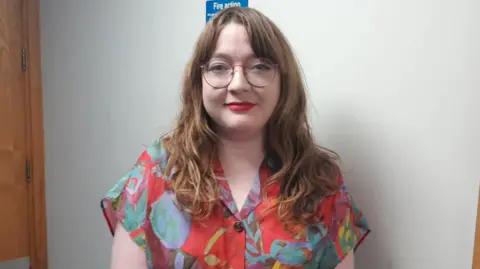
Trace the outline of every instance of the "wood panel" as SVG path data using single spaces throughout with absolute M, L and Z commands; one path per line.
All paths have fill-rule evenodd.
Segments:
M 26 180 L 25 168 L 28 152 L 27 147 L 26 94 L 25 75 L 22 69 L 21 61 L 24 47 L 23 18 L 23 0 L 0 1 L 0 126 L 1 130 L 0 135 L 0 215 L 2 219 L 0 234 L 0 261 L 16 259 L 29 256 L 29 187 Z
M 26 46 L 28 57 L 26 74 L 27 104 L 28 111 L 27 116 L 27 131 L 30 135 L 27 143 L 30 159 L 32 163 L 32 179 L 29 185 L 30 189 L 30 216 L 31 214 L 30 228 L 32 231 L 30 238 L 30 261 L 31 269 L 48 269 L 47 254 L 47 239 L 45 189 L 44 149 L 43 112 L 43 105 L 41 73 L 41 58 L 40 35 L 39 0 L 25 0 L 24 10 Z
M 0 135 L 0 213 L 2 221 L 0 232 L 0 260 L 9 260 L 22 257 L 29 257 L 31 269 L 47 269 L 47 249 L 44 171 L 44 148 L 43 119 L 40 59 L 39 0 L 0 0 L 0 126 L 1 130 Z M 30 169 L 26 169 L 27 161 L 31 164 Z M 27 174 L 31 176 L 27 182 Z
M 475 269 L 480 269 L 480 193 L 479 191 L 479 195 L 477 207 L 477 219 L 476 224 L 475 239 L 473 255 L 473 264 L 472 268 Z

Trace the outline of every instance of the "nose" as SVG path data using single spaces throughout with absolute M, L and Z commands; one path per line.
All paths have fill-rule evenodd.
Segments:
M 229 91 L 246 91 L 250 90 L 250 85 L 247 80 L 244 73 L 243 67 L 239 66 L 235 66 L 233 70 L 233 75 L 232 80 L 229 85 L 228 88 Z

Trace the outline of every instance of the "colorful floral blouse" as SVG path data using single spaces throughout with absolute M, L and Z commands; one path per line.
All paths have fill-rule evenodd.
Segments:
M 323 199 L 321 213 L 324 217 L 322 222 L 292 231 L 285 230 L 272 209 L 266 216 L 264 210 L 277 201 L 279 186 L 270 186 L 264 201 L 261 190 L 272 170 L 268 162 L 260 168 L 254 186 L 251 190 L 243 207 L 239 210 L 234 202 L 228 183 L 222 179 L 223 171 L 220 164 L 214 169 L 219 178 L 221 208 L 207 220 L 201 221 L 194 220 L 186 213 L 178 210 L 174 202 L 174 195 L 169 191 L 169 178 L 161 174 L 160 166 L 166 166 L 166 153 L 163 146 L 164 140 L 159 140 L 142 153 L 133 169 L 117 182 L 102 201 L 102 208 L 112 235 L 117 221 L 121 222 L 136 244 L 145 251 L 150 269 L 162 269 L 166 268 L 183 269 L 189 268 L 198 269 L 223 268 L 227 269 L 256 268 L 309 268 L 332 269 L 352 250 L 359 246 L 370 230 L 366 220 L 353 201 L 341 179 L 341 186 L 336 195 Z M 257 217 L 262 213 L 262 218 Z

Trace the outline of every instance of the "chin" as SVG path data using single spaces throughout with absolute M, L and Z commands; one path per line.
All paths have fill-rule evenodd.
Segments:
M 225 122 L 224 126 L 227 131 L 228 129 L 228 132 L 253 133 L 259 132 L 259 131 L 263 129 L 261 125 L 256 122 L 252 122 L 251 120 L 249 121 L 235 121 Z
M 247 123 L 240 122 L 236 122 L 234 123 L 229 123 L 225 124 L 226 128 L 230 130 L 253 130 L 258 129 L 258 126 L 255 124 L 250 123 L 246 122 Z

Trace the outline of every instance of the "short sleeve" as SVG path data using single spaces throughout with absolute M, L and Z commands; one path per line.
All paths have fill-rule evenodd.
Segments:
M 326 269 L 334 269 L 347 255 L 350 251 L 354 251 L 359 247 L 370 232 L 370 227 L 365 216 L 357 205 L 348 191 L 342 177 L 339 180 L 340 187 L 336 194 L 330 197 L 326 198 L 322 206 L 323 216 L 325 216 L 324 220 L 327 231 L 328 243 L 320 261 L 320 266 L 317 268 Z
M 154 164 L 152 157 L 147 149 L 139 157 L 136 163 L 132 169 L 115 183 L 115 185 L 108 191 L 106 195 L 101 201 L 102 210 L 111 233 L 114 234 L 117 223 L 121 223 L 136 244 L 145 251 L 147 247 L 146 238 L 147 213 L 148 201 L 148 187 Z

